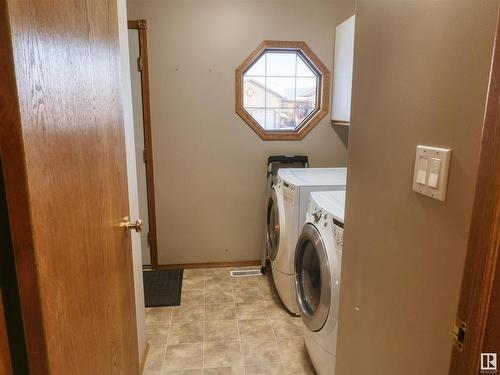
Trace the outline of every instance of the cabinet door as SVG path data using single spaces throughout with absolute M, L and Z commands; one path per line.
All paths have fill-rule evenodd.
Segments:
M 355 16 L 353 16 L 338 26 L 337 25 L 335 39 L 335 53 L 333 74 L 332 117 L 332 121 L 336 124 L 348 125 L 350 121 L 352 81 L 353 64 L 354 44 Z

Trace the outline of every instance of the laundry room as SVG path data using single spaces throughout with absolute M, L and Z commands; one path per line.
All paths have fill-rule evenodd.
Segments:
M 159 273 L 183 269 L 179 308 L 173 307 L 174 318 L 168 338 L 163 337 L 161 325 L 146 324 L 149 341 L 183 345 L 205 340 L 212 346 L 215 359 L 223 353 L 230 358 L 205 362 L 207 368 L 248 366 L 246 370 L 263 373 L 277 371 L 284 365 L 299 371 L 313 370 L 308 357 L 296 354 L 306 350 L 296 300 L 292 242 L 298 240 L 306 213 L 311 190 L 345 190 L 348 131 L 346 123 L 333 124 L 330 110 L 336 27 L 351 18 L 351 39 L 353 38 L 353 1 L 314 2 L 304 1 L 283 2 L 241 1 L 138 2 L 130 1 L 128 7 L 130 50 L 140 51 L 142 21 L 147 45 L 150 134 L 152 154 L 155 198 L 156 254 L 143 254 L 143 265 L 154 270 L 144 272 L 146 306 L 155 306 L 148 299 L 150 278 Z M 311 178 L 300 171 L 286 176 L 285 181 L 301 185 L 300 206 L 287 206 L 294 216 L 289 248 L 280 250 L 272 273 L 270 257 L 264 277 L 261 273 L 268 252 L 278 252 L 279 237 L 285 235 L 284 219 L 277 212 L 286 208 L 271 198 L 274 192 L 281 196 L 294 192 L 277 186 L 279 168 L 311 169 Z M 228 356 L 225 341 L 244 340 L 246 329 L 253 333 L 256 340 L 246 340 L 246 353 L 239 362 L 239 349 Z M 130 54 L 135 121 L 140 98 L 135 98 L 137 91 L 144 98 L 144 85 L 134 92 L 135 58 Z M 146 323 L 162 321 L 161 312 L 172 308 L 152 307 L 147 310 Z M 237 320 L 211 318 L 216 307 Z M 231 271 L 245 273 L 248 268 L 259 271 L 257 276 L 232 276 Z M 281 303 L 272 276 L 279 280 L 285 305 Z M 140 187 L 141 169 L 137 168 L 139 193 L 149 190 Z M 280 354 L 290 353 L 290 358 L 281 364 Z M 200 317 L 210 319 L 204 324 L 191 321 Z M 279 350 L 279 344 L 289 346 L 286 353 Z M 269 249 L 272 235 L 276 242 L 273 250 Z M 194 313 L 204 305 L 206 309 L 202 315 Z M 143 246 L 143 251 L 151 252 L 151 247 Z M 140 86 L 141 77 L 137 74 L 136 83 Z M 267 353 L 261 353 L 259 346 L 265 347 Z M 141 158 L 142 144 L 136 155 Z
M 130 1 L 128 5 L 128 20 L 146 19 L 147 23 L 149 70 L 149 93 L 151 101 L 152 141 L 155 189 L 156 193 L 156 216 L 157 228 L 165 228 L 157 233 L 159 264 L 247 261 L 259 259 L 264 221 L 262 213 L 265 197 L 267 157 L 274 155 L 307 155 L 311 167 L 345 167 L 347 158 L 347 130 L 332 128 L 330 116 L 326 116 L 301 140 L 263 141 L 235 111 L 235 69 L 266 40 L 287 41 L 305 41 L 315 55 L 331 71 L 333 63 L 335 27 L 353 15 L 354 5 L 353 1 L 327 2 L 294 1 L 289 4 L 277 1 Z M 186 224 L 190 227 L 189 236 L 183 236 Z M 276 88 L 284 91 L 290 89 L 277 83 Z
M 391 74 L 404 74 L 402 66 L 390 64 L 413 56 L 389 30 L 410 19 L 409 10 L 398 4 L 396 17 L 386 16 L 386 29 L 376 26 L 378 7 L 355 1 L 144 1 L 127 1 L 129 52 L 139 199 L 139 217 L 143 218 L 142 261 L 146 310 L 145 329 L 149 353 L 146 374 L 203 369 L 204 373 L 309 374 L 332 375 L 336 366 L 351 374 L 347 361 L 356 345 L 349 333 L 339 332 L 342 311 L 352 334 L 357 316 L 382 317 L 387 311 L 361 292 L 370 286 L 373 293 L 399 293 L 392 284 L 379 291 L 368 277 L 373 265 L 394 262 L 394 268 L 414 258 L 415 268 L 406 269 L 410 274 L 418 268 L 417 238 L 408 246 L 404 256 L 393 254 L 391 258 L 371 259 L 371 251 L 384 246 L 379 241 L 405 244 L 407 237 L 379 238 L 368 228 L 391 219 L 376 214 L 380 203 L 394 204 L 393 212 L 405 208 L 401 215 L 415 215 L 416 206 L 446 201 L 447 189 L 453 201 L 460 196 L 472 200 L 472 180 L 464 175 L 461 192 L 446 187 L 452 145 L 455 152 L 468 143 L 472 153 L 470 138 L 455 129 L 458 139 L 451 141 L 438 129 L 430 129 L 403 116 L 406 101 L 399 101 L 401 108 L 393 108 L 375 90 L 394 92 L 387 66 L 392 66 Z M 466 242 L 457 240 L 453 245 L 461 249 L 463 255 L 434 273 L 426 270 L 421 275 L 450 285 L 435 293 L 449 293 L 433 311 L 433 319 L 417 321 L 417 326 L 440 321 L 442 331 L 428 337 L 446 339 L 449 331 L 446 325 L 457 301 Z M 481 19 L 488 21 L 469 43 L 481 42 L 473 63 L 478 73 L 471 81 L 477 90 L 456 100 L 484 102 L 494 17 L 486 17 L 484 9 L 466 23 L 472 27 Z M 408 63 L 404 67 L 414 73 L 408 80 L 408 99 L 420 100 L 426 80 L 434 73 L 435 65 L 417 67 Z M 465 20 L 468 7 L 421 8 L 412 3 L 417 12 L 435 12 L 432 25 L 436 34 L 443 19 L 452 26 L 452 17 Z M 396 135 L 402 157 L 393 158 L 376 147 Z M 344 212 L 354 223 L 346 233 L 346 243 L 357 246 L 344 258 Z M 429 43 L 430 33 L 414 41 L 422 51 L 434 51 L 440 44 Z M 450 346 L 428 346 L 442 367 Z M 443 204 L 432 208 L 445 220 L 460 208 Z M 480 130 L 482 109 L 468 105 L 467 112 Z M 402 126 L 384 122 L 380 107 L 402 120 Z M 446 125 L 457 115 L 436 108 Z M 387 186 L 377 170 L 384 171 L 395 180 Z M 442 64 L 449 64 L 454 56 L 441 51 Z M 454 79 L 454 74 L 443 75 L 439 88 Z M 444 97 L 436 95 L 423 101 L 430 106 Z M 448 43 L 456 43 L 457 35 L 447 30 Z M 414 280 L 399 276 L 410 291 Z M 466 68 L 467 62 L 453 63 L 457 72 Z M 353 82 L 353 68 L 359 67 L 357 86 Z M 347 286 L 342 306 L 340 284 Z M 351 117 L 364 120 L 353 128 Z M 367 17 L 356 27 L 358 14 Z M 383 59 L 372 45 L 387 53 Z M 411 190 L 412 198 L 397 197 Z M 422 222 L 421 229 L 429 233 L 430 227 Z M 409 113 L 420 110 L 407 104 Z M 418 214 L 407 223 L 419 222 Z M 351 111 L 351 101 L 359 106 Z M 337 360 L 344 349 L 348 354 Z M 418 179 L 423 168 L 424 181 Z M 407 184 L 414 174 L 415 183 Z M 363 190 L 372 184 L 373 191 Z
M 500 324 L 500 239 L 500 0 L 0 0 L 0 375 L 110 375 L 470 375 L 497 373 Z

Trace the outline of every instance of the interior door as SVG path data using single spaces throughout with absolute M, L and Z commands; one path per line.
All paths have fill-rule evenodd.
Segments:
M 50 0 L 0 0 L 0 114 L 2 121 L 0 128 L 0 149 L 3 166 L 22 311 L 30 370 L 31 374 L 118 374 L 135 375 L 139 374 L 130 237 L 120 224 L 128 214 L 127 178 L 119 74 L 119 51 L 116 1 Z

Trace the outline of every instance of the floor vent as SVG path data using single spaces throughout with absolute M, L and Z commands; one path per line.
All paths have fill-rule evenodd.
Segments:
M 234 277 L 244 277 L 257 276 L 261 276 L 263 275 L 259 269 L 254 269 L 250 270 L 234 270 L 230 271 L 231 276 Z

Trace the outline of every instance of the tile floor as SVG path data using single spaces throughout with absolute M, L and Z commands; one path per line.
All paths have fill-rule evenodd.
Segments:
M 230 268 L 215 268 L 211 269 L 188 269 L 184 271 L 181 307 L 146 308 L 146 327 L 150 350 L 145 366 L 144 375 L 176 374 L 181 375 L 275 375 L 315 374 L 304 344 L 301 319 L 289 315 L 279 300 L 271 276 L 263 276 L 234 278 L 229 275 Z

